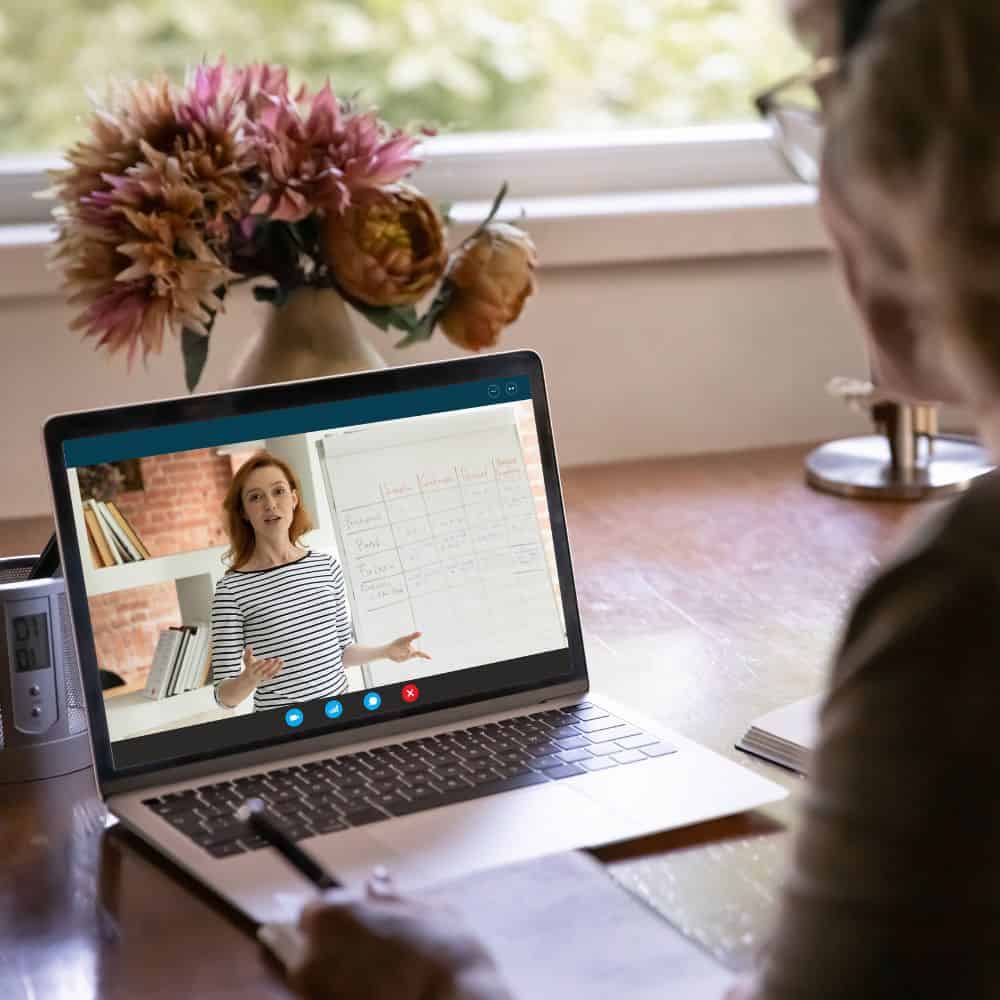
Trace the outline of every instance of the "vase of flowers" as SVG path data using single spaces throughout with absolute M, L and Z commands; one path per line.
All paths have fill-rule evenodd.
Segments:
M 189 390 L 196 388 L 208 356 L 210 334 L 232 288 L 250 282 L 256 299 L 269 303 L 270 316 L 229 376 L 232 385 L 248 385 L 380 366 L 385 363 L 351 318 L 355 312 L 382 330 L 399 329 L 404 345 L 429 338 L 438 326 L 454 342 L 473 351 L 495 344 L 503 328 L 515 320 L 535 286 L 536 249 L 525 231 L 495 219 L 507 189 L 503 187 L 477 230 L 449 252 L 443 215 L 407 178 L 419 164 L 419 135 L 390 127 L 371 110 L 338 99 L 328 84 L 315 93 L 292 89 L 283 66 L 230 67 L 222 61 L 196 68 L 181 87 L 162 77 L 113 89 L 106 106 L 95 109 L 89 137 L 67 151 L 68 167 L 53 173 L 57 236 L 53 259 L 62 268 L 71 302 L 82 308 L 72 325 L 110 352 L 124 351 L 129 361 L 161 351 L 166 333 L 179 334 Z

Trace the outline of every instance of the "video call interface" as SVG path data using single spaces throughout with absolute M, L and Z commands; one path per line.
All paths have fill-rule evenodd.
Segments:
M 517 377 L 79 439 L 66 444 L 67 469 L 106 718 L 116 768 L 130 767 L 361 726 L 477 696 L 544 684 L 569 672 L 568 645 L 529 379 Z

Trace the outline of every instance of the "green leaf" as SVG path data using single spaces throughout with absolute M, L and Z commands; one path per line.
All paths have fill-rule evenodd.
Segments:
M 205 325 L 206 333 L 202 334 L 184 327 L 181 333 L 181 343 L 185 372 L 185 381 L 189 392 L 193 392 L 197 386 L 207 361 L 210 337 L 218 312 L 214 310 L 208 310 L 208 316 Z M 221 301 L 225 299 L 228 289 L 226 285 L 221 285 L 214 290 L 216 297 Z
M 451 300 L 455 287 L 446 281 L 442 284 L 427 311 L 408 332 L 406 337 L 397 343 L 396 348 L 405 347 L 431 338 L 440 316 Z
M 370 305 L 353 298 L 349 300 L 351 306 L 357 310 L 361 315 L 378 328 L 386 332 L 391 326 L 389 315 L 391 311 L 391 307 L 378 307 Z
M 189 392 L 195 391 L 208 358 L 209 337 L 184 327 L 181 334 L 181 341 L 186 383 Z
M 373 306 L 353 298 L 346 298 L 346 301 L 370 322 L 385 332 L 394 327 L 409 333 L 420 327 L 420 319 L 414 306 Z
M 412 331 L 419 326 L 420 319 L 413 305 L 402 307 L 394 307 L 391 311 L 391 324 L 397 328 L 408 331 Z

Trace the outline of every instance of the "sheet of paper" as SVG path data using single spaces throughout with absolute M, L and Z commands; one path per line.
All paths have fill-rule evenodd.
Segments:
M 664 996 L 694 1000 L 720 1000 L 735 977 L 683 937 L 672 926 L 614 882 L 603 865 L 585 853 L 563 853 L 459 879 L 422 894 L 451 904 L 480 936 L 497 959 L 516 1000 L 552 1000 L 568 996 L 576 1000 L 607 1000 L 620 997 L 630 1000 L 663 1000 Z
M 659 1000 L 671 996 L 687 1000 L 720 1000 L 736 978 L 698 949 L 648 907 L 618 886 L 600 863 L 582 852 L 558 854 L 465 877 L 421 893 L 423 898 L 452 906 L 465 926 L 472 929 L 492 953 L 515 1000 L 610 1000 Z M 286 967 L 301 960 L 305 943 L 294 924 L 264 924 L 257 935 Z

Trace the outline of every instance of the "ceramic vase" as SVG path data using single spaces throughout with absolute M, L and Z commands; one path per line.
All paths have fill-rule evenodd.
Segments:
M 357 326 L 342 298 L 335 290 L 304 287 L 293 291 L 283 304 L 271 307 L 267 320 L 227 380 L 229 387 L 244 387 L 387 367 L 384 360 Z

